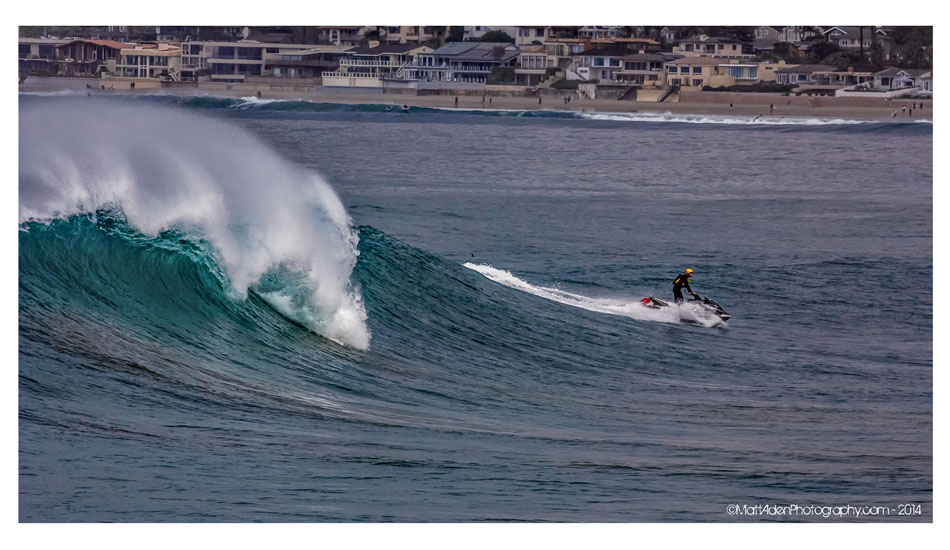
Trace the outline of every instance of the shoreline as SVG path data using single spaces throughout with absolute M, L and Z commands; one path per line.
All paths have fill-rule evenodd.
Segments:
M 133 90 L 116 90 L 102 95 L 171 95 L 183 97 L 216 97 L 237 98 L 254 97 L 264 100 L 297 100 L 321 103 L 346 104 L 388 104 L 414 107 L 535 111 L 543 110 L 594 113 L 628 113 L 697 115 L 778 118 L 788 117 L 877 121 L 933 121 L 933 100 L 894 100 L 885 105 L 875 106 L 781 104 L 777 100 L 773 112 L 767 104 L 763 104 L 761 94 L 736 94 L 729 96 L 733 103 L 705 102 L 663 102 L 604 99 L 579 99 L 575 96 L 569 104 L 564 104 L 561 96 L 542 96 L 540 104 L 537 97 L 494 95 L 419 95 L 404 93 L 371 92 L 341 88 L 312 87 L 308 90 L 273 90 L 263 89 L 259 91 L 252 85 L 220 86 L 211 88 L 183 88 L 169 87 Z M 97 79 L 54 77 L 32 77 L 18 87 L 21 93 L 85 92 L 92 95 L 103 94 L 95 88 L 102 82 Z M 902 106 L 910 107 L 914 103 L 923 103 L 925 107 L 914 113 L 900 111 Z M 96 84 L 90 90 L 86 84 Z M 756 101 L 744 103 L 744 99 Z

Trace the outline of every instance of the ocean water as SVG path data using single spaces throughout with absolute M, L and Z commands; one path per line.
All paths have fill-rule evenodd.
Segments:
M 25 522 L 428 522 L 933 521 L 932 125 L 927 123 L 657 115 L 428 109 L 166 96 L 135 98 L 42 97 L 20 94 L 19 131 L 19 518 Z M 693 289 L 720 302 L 733 317 L 726 323 L 696 323 L 685 311 L 655 312 L 638 305 L 643 296 L 671 299 L 671 280 L 686 267 L 694 268 Z M 879 506 L 871 516 L 729 515 L 728 505 Z

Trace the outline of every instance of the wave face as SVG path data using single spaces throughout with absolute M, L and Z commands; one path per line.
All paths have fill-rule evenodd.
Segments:
M 151 238 L 174 229 L 208 250 L 226 278 L 228 292 L 234 299 L 244 299 L 252 287 L 277 310 L 332 340 L 360 349 L 369 347 L 370 338 L 360 294 L 350 279 L 357 256 L 358 236 L 351 230 L 349 217 L 333 190 L 319 177 L 287 163 L 246 132 L 217 121 L 156 107 L 130 106 L 84 101 L 81 107 L 65 100 L 51 104 L 20 106 L 19 223 L 59 220 L 104 209 L 119 214 L 134 229 Z

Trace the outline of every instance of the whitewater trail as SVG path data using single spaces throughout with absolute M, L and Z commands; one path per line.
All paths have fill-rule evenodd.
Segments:
M 464 263 L 464 267 L 474 270 L 489 279 L 502 285 L 559 303 L 595 312 L 626 317 L 637 320 L 676 324 L 687 321 L 709 328 L 724 325 L 723 321 L 695 315 L 689 307 L 671 304 L 675 307 L 660 309 L 652 309 L 644 307 L 638 298 L 603 298 L 589 297 L 552 287 L 533 285 L 505 270 L 498 269 L 486 264 Z
M 244 299 L 251 288 L 283 314 L 334 341 L 359 349 L 368 349 L 370 337 L 360 290 L 350 282 L 358 254 L 358 237 L 343 206 L 331 187 L 315 174 L 287 163 L 251 134 L 220 121 L 155 106 L 126 106 L 83 98 L 35 106 L 20 106 L 19 173 L 19 220 L 44 222 L 107 210 L 119 212 L 132 227 L 150 237 L 167 230 L 178 230 L 197 243 L 206 243 L 225 275 L 227 289 L 234 299 Z

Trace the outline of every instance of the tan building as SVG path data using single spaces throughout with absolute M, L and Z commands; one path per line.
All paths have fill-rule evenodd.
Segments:
M 547 54 L 547 66 L 568 69 L 572 66 L 575 56 L 580 54 L 588 48 L 589 40 L 574 38 L 548 38 L 544 40 L 543 45 Z
M 706 86 L 713 77 L 719 76 L 718 66 L 723 63 L 722 59 L 711 57 L 687 57 L 665 62 L 668 85 L 687 87 L 699 87 Z
M 668 84 L 695 87 L 709 86 L 713 88 L 748 85 L 752 85 L 762 82 L 776 82 L 776 72 L 780 70 L 787 70 L 796 66 L 786 64 L 782 62 L 745 62 L 738 60 L 726 60 L 718 58 L 700 57 L 686 57 L 672 61 L 666 61 Z
M 528 86 L 534 86 L 538 84 L 546 78 L 547 64 L 547 51 L 543 46 L 539 45 L 521 47 L 517 62 L 515 66 L 515 81 L 517 85 Z
M 128 48 L 123 48 L 116 63 L 115 70 L 111 72 L 110 76 L 116 77 L 153 80 L 180 81 L 182 77 L 180 71 L 182 58 L 180 45 L 167 43 L 139 45 Z

